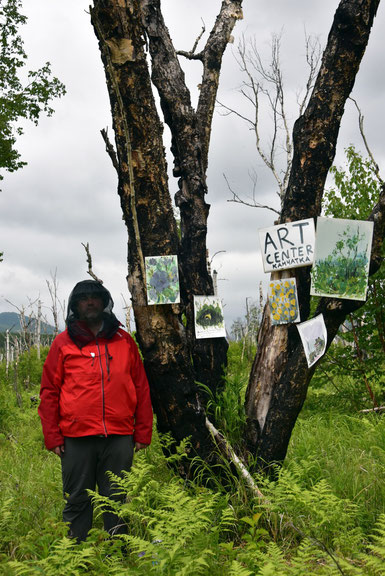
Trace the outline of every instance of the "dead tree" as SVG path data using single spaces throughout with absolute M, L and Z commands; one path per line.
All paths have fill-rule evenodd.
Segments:
M 192 107 L 190 95 L 178 57 L 163 19 L 159 0 L 94 0 L 90 17 L 98 40 L 109 92 L 115 134 L 118 187 L 124 220 L 128 231 L 128 285 L 131 293 L 138 337 L 151 387 L 152 398 L 159 430 L 171 432 L 177 441 L 189 435 L 193 447 L 201 457 L 208 458 L 214 445 L 206 422 L 203 399 L 196 382 L 202 382 L 214 391 L 221 385 L 227 347 L 225 339 L 194 340 L 193 295 L 213 295 L 213 286 L 206 262 L 206 236 L 209 205 L 205 202 L 207 161 L 212 120 L 223 53 L 230 39 L 236 20 L 242 17 L 241 0 L 223 0 L 216 21 L 202 50 L 197 53 L 197 42 L 191 51 L 179 53 L 202 63 L 203 71 L 197 108 Z M 319 215 L 325 178 L 334 157 L 337 137 L 345 102 L 351 91 L 367 43 L 379 0 L 340 0 L 318 76 L 307 106 L 294 126 L 292 163 L 282 203 L 281 223 Z M 283 460 L 295 421 L 302 406 L 313 370 L 308 370 L 302 347 L 295 327 L 281 326 L 272 328 L 265 313 L 259 336 L 259 345 L 250 380 L 247 396 L 247 446 L 251 453 L 268 462 Z M 145 256 L 178 254 L 181 290 L 181 305 L 147 306 L 145 286 Z M 153 84 L 158 91 L 163 118 L 171 130 L 174 173 L 179 179 L 175 200 L 180 212 L 180 239 L 174 217 L 168 185 L 162 135 L 163 129 L 152 91 Z M 335 300 L 322 300 L 319 311 L 324 312 L 330 343 L 346 313 L 360 304 Z M 381 203 L 374 209 L 375 237 L 372 259 L 372 272 L 380 263 L 380 249 L 385 219 Z M 297 271 L 302 319 L 309 315 L 309 269 Z M 151 77 L 146 52 L 148 47 L 151 61 Z
M 203 75 L 198 107 L 194 110 L 181 66 L 162 15 L 159 0 L 95 0 L 91 13 L 91 20 L 98 40 L 106 76 L 111 105 L 118 163 L 118 187 L 124 219 L 128 230 L 128 284 L 132 299 L 138 339 L 144 358 L 159 430 L 171 432 L 177 441 L 189 435 L 196 452 L 207 458 L 214 445 L 205 423 L 204 400 L 199 390 L 198 381 L 215 390 L 222 382 L 222 371 L 226 361 L 227 344 L 226 339 L 194 340 L 193 295 L 213 294 L 213 284 L 206 264 L 206 240 L 209 205 L 205 202 L 207 160 L 212 122 L 222 57 L 237 19 L 242 17 L 241 0 L 225 0 L 204 49 L 199 53 L 191 53 L 190 57 L 202 61 Z M 178 254 L 181 295 L 181 305 L 147 306 L 145 283 L 145 256 Z M 152 89 L 152 83 L 157 87 L 165 121 L 171 129 L 174 160 L 174 175 L 179 177 L 179 189 L 176 195 L 176 203 L 180 211 L 180 239 L 178 232 L 169 191 L 162 135 L 163 127 L 158 114 Z M 151 78 L 145 49 L 148 45 L 151 58 Z
M 232 196 L 227 202 L 234 202 L 257 208 L 269 209 L 279 215 L 287 187 L 291 169 L 293 156 L 293 145 L 291 135 L 291 128 L 286 105 L 286 97 L 283 74 L 280 63 L 281 35 L 273 34 L 271 44 L 271 58 L 268 66 L 264 63 L 258 48 L 257 38 L 248 41 L 243 37 L 238 46 L 236 60 L 244 78 L 240 91 L 243 104 L 247 103 L 251 108 L 251 114 L 230 107 L 224 103 L 219 103 L 222 113 L 226 115 L 233 114 L 245 122 L 254 135 L 257 154 L 273 176 L 280 202 L 280 210 L 275 209 L 272 205 L 262 205 L 257 199 L 257 174 L 251 174 L 253 185 L 252 196 L 247 200 L 240 196 L 230 185 L 226 175 L 225 179 Z M 319 65 L 321 54 L 321 49 L 318 39 L 312 38 L 305 34 L 306 61 L 308 66 L 308 73 L 303 93 L 297 95 L 298 115 L 302 115 L 313 88 Z M 268 115 L 271 121 L 270 140 L 268 146 L 261 122 L 263 117 L 264 103 L 267 104 Z M 282 157 L 283 151 L 284 165 L 277 161 L 277 156 Z
M 353 87 L 356 75 L 367 44 L 373 20 L 380 0 L 368 0 L 361 2 L 354 0 L 342 0 L 336 12 L 316 82 L 306 109 L 296 122 L 293 131 L 293 160 L 287 187 L 283 200 L 280 222 L 286 222 L 319 216 L 326 177 L 334 158 L 338 134 L 345 103 Z M 260 462 L 282 461 L 285 457 L 291 433 L 306 396 L 308 386 L 316 366 L 308 367 L 296 327 L 292 325 L 271 326 L 266 307 L 258 340 L 258 347 L 251 373 L 246 398 L 247 428 L 246 432 L 249 452 L 258 456 Z M 315 314 L 322 313 L 327 327 L 329 346 L 347 314 L 361 307 L 364 302 L 322 298 Z M 385 187 L 383 186 L 377 205 L 373 207 L 370 219 L 374 221 L 374 238 L 371 259 L 370 273 L 377 271 L 381 263 L 381 249 L 385 226 Z M 310 310 L 310 271 L 309 267 L 293 270 L 297 280 L 301 319 L 308 318 Z
M 51 306 L 50 308 L 52 313 L 54 324 L 54 337 L 58 336 L 59 330 L 59 307 L 62 315 L 65 317 L 65 308 L 64 303 L 60 302 L 58 295 L 59 284 L 57 278 L 57 272 L 56 268 L 54 273 L 51 272 L 51 280 L 53 281 L 46 280 L 47 285 L 51 300 Z

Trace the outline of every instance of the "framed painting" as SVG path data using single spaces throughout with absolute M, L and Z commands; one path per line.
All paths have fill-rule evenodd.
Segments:
M 174 304 L 180 302 L 180 294 L 177 255 L 167 255 L 161 256 L 146 257 L 145 260 L 146 275 L 147 301 L 149 305 L 166 304 Z
M 195 329 L 195 334 L 197 339 L 221 337 L 226 337 L 226 333 L 222 303 L 220 298 L 216 296 L 194 296 L 194 307 Z
M 285 324 L 300 321 L 300 316 L 298 299 L 296 282 L 295 278 L 284 278 L 279 280 L 270 280 L 268 287 L 268 296 L 271 318 L 272 325 Z
M 317 221 L 315 256 L 311 274 L 311 294 L 317 296 L 324 296 L 344 299 L 361 300 L 366 300 L 369 267 L 373 232 L 373 222 L 319 217 Z

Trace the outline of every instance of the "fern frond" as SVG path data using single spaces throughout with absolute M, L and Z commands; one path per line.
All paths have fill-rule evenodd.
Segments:
M 230 576 L 253 576 L 254 573 L 247 568 L 242 565 L 239 561 L 235 560 L 234 559 L 231 565 L 228 574 Z

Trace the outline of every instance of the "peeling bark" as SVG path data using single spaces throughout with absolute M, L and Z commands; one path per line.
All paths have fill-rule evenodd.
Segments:
M 184 74 L 161 13 L 159 0 L 141 0 L 142 20 L 148 39 L 152 65 L 152 80 L 158 91 L 164 118 L 170 129 L 172 136 L 172 150 L 174 157 L 174 175 L 179 177 L 179 189 L 175 196 L 176 205 L 180 208 L 181 245 L 179 255 L 183 277 L 183 288 L 181 295 L 185 306 L 188 338 L 192 345 L 192 354 L 197 380 L 205 384 L 214 392 L 218 386 L 218 377 L 222 372 L 222 367 L 226 365 L 227 343 L 225 339 L 196 340 L 194 334 L 193 295 L 214 294 L 212 279 L 207 269 L 206 251 L 207 222 L 209 211 L 209 206 L 204 199 L 207 192 L 206 176 L 211 128 L 223 53 L 230 39 L 231 33 L 237 19 L 242 17 L 241 0 L 223 0 L 220 12 L 204 49 L 196 58 L 202 60 L 203 70 L 201 89 L 197 110 L 193 109 L 188 88 L 185 83 Z
M 192 108 L 183 73 L 161 14 L 159 1 L 145 0 L 95 0 L 91 12 L 91 20 L 98 40 L 109 92 L 118 163 L 118 188 L 124 220 L 128 231 L 128 284 L 132 299 L 138 338 L 150 384 L 152 400 L 159 432 L 170 432 L 177 441 L 190 437 L 193 448 L 202 458 L 209 460 L 215 444 L 205 425 L 205 414 L 197 382 L 201 382 L 215 390 L 221 383 L 223 368 L 226 362 L 227 343 L 225 339 L 194 340 L 193 295 L 213 294 L 212 280 L 207 270 L 206 257 L 206 236 L 209 207 L 205 202 L 207 161 L 202 161 L 202 144 L 208 148 L 208 138 L 202 143 L 200 134 L 210 132 L 212 113 L 208 106 L 205 118 L 203 105 L 200 120 Z M 181 294 L 181 305 L 147 306 L 145 282 L 145 256 L 178 254 Z M 156 107 L 152 89 L 152 81 L 158 88 L 165 120 L 169 124 L 173 139 L 173 150 L 180 175 L 178 201 L 181 207 L 182 237 L 180 242 L 170 197 L 162 135 L 163 129 Z M 218 81 L 221 57 L 227 41 L 217 48 Z M 152 58 L 152 79 L 150 75 L 145 48 L 148 44 Z M 232 2 L 225 0 L 224 5 L 240 5 L 242 1 Z M 229 25 L 231 29 L 237 19 L 234 15 Z M 187 316 L 187 326 L 182 321 L 182 313 Z
M 314 89 L 304 114 L 296 121 L 293 132 L 294 153 L 292 166 L 280 221 L 285 222 L 320 216 L 322 196 L 327 175 L 334 158 L 339 128 L 346 100 L 351 92 L 368 40 L 379 0 L 342 0 L 336 12 Z M 284 460 L 292 431 L 305 399 L 308 386 L 316 367 L 308 368 L 298 332 L 295 325 L 271 326 L 267 318 L 269 312 L 265 309 L 259 339 L 258 351 L 253 364 L 246 396 L 247 432 L 248 449 L 258 460 L 261 467 L 272 462 L 280 462 Z M 362 306 L 362 302 L 331 299 L 322 299 L 316 313 L 323 313 L 328 334 L 328 348 L 348 313 Z M 374 209 L 371 218 L 375 223 L 375 234 L 371 259 L 371 274 L 381 262 L 380 249 L 384 235 L 385 214 L 383 208 L 384 188 L 378 204 Z M 301 319 L 306 320 L 310 310 L 310 269 L 306 267 L 290 271 L 296 276 L 300 306 Z
M 206 262 L 206 239 L 209 208 L 205 198 L 207 191 L 206 176 L 212 119 L 223 53 L 237 19 L 242 18 L 242 0 L 223 0 L 219 14 L 204 49 L 198 54 L 184 53 L 188 57 L 201 61 L 203 68 L 201 90 L 197 110 L 193 109 L 181 66 L 162 16 L 159 0 L 94 0 L 91 18 L 98 39 L 109 91 L 115 136 L 118 165 L 118 187 L 123 215 L 128 231 L 128 284 L 132 297 L 138 339 L 149 378 L 153 403 L 160 432 L 171 432 L 177 441 L 190 435 L 193 448 L 202 458 L 209 459 L 215 445 L 205 425 L 206 420 L 197 382 L 202 382 L 215 391 L 220 384 L 222 367 L 226 362 L 227 343 L 224 339 L 194 340 L 193 295 L 213 294 L 213 286 Z M 307 108 L 293 128 L 294 154 L 288 186 L 283 203 L 281 222 L 319 216 L 324 184 L 333 159 L 341 118 L 365 49 L 379 0 L 342 0 L 337 10 L 317 80 Z M 265 309 L 256 356 L 250 378 L 246 400 L 247 427 L 246 440 L 248 450 L 262 462 L 283 461 L 294 424 L 302 407 L 314 368 L 308 369 L 301 342 L 295 325 L 272 327 Z M 146 306 L 144 257 L 177 253 L 179 260 L 181 291 L 181 305 Z M 179 240 L 169 192 L 162 136 L 163 127 L 156 108 L 151 85 L 157 87 L 164 119 L 171 131 L 174 160 L 174 175 L 179 178 L 176 200 L 181 216 L 181 236 Z M 329 346 L 346 314 L 363 304 L 359 302 L 321 299 L 318 312 L 324 313 Z M 372 213 L 375 229 L 371 267 L 372 274 L 381 264 L 380 248 L 384 235 L 385 217 L 383 189 L 379 203 Z M 295 270 L 303 321 L 308 317 L 310 308 L 310 276 L 308 267 Z M 151 58 L 151 79 L 149 73 L 146 50 L 148 46 Z M 182 321 L 182 313 L 187 318 L 186 326 Z

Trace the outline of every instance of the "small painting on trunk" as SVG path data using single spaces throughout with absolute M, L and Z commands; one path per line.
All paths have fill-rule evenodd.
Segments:
M 148 305 L 167 304 L 174 304 L 180 302 L 180 295 L 178 269 L 178 262 L 176 255 L 145 257 L 147 297 Z
M 221 337 L 226 337 L 223 309 L 221 299 L 216 296 L 194 296 L 195 335 L 197 339 Z
M 309 368 L 322 357 L 326 350 L 327 336 L 327 332 L 323 316 L 322 314 L 321 314 L 309 320 L 297 325 L 298 330 L 299 332 Z
M 298 301 L 296 281 L 295 278 L 284 278 L 280 280 L 272 280 L 269 282 L 268 293 L 269 304 L 271 316 L 272 325 L 285 324 L 300 321 L 300 317 Z
M 357 300 L 366 300 L 369 267 L 373 232 L 373 222 L 319 217 L 317 223 L 315 258 L 311 274 L 311 295 Z

